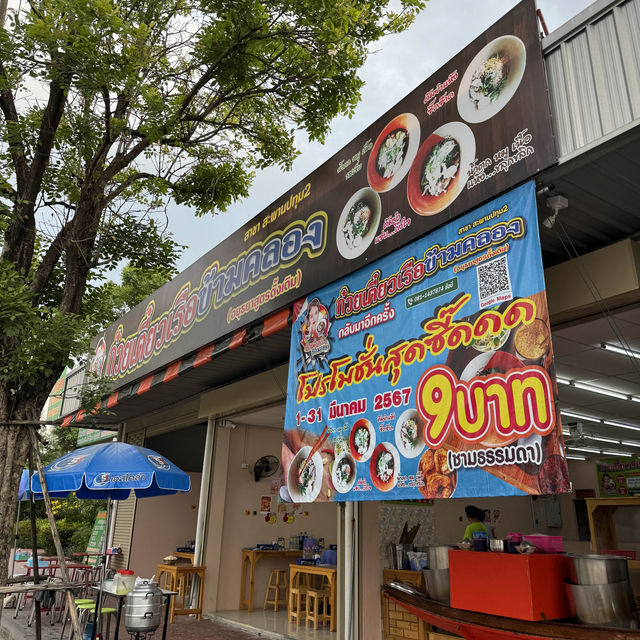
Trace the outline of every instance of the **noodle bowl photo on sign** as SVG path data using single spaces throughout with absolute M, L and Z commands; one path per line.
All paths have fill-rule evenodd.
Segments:
M 332 467 L 331 478 L 335 489 L 340 493 L 346 493 L 352 489 L 356 479 L 356 463 L 352 455 L 348 452 L 344 451 L 337 455 Z
M 336 245 L 339 252 L 345 259 L 353 259 L 365 252 L 373 240 L 379 225 L 381 214 L 381 203 L 379 194 L 368 186 L 357 191 L 347 202 L 338 220 L 336 235 Z
M 524 43 L 517 37 L 510 34 L 495 39 L 480 50 L 468 66 L 461 80 L 457 99 L 458 111 L 464 120 L 471 123 L 483 122 L 494 116 L 507 105 L 520 85 L 526 66 L 526 49 Z
M 381 442 L 375 449 L 371 457 L 370 464 L 370 474 L 372 483 L 379 491 L 389 491 L 395 487 L 400 469 L 400 457 L 398 452 L 394 445 L 388 442 Z
M 402 456 L 406 458 L 414 458 L 420 455 L 426 445 L 423 434 L 424 430 L 424 421 L 421 417 L 416 409 L 409 409 L 402 413 L 396 423 L 395 430 L 395 444 Z
M 416 116 L 410 113 L 405 113 L 397 116 L 387 124 L 376 140 L 370 153 L 367 168 L 367 178 L 371 188 L 378 192 L 385 192 L 390 190 L 400 183 L 407 173 L 419 146 L 420 134 L 420 125 Z
M 369 459 L 375 446 L 376 440 L 375 432 L 373 426 L 369 420 L 365 419 L 359 419 L 354 424 L 350 433 L 349 443 L 350 449 L 354 459 L 358 462 L 364 462 Z
M 316 451 L 306 465 L 305 464 L 312 448 L 311 446 L 304 446 L 295 455 L 289 467 L 287 475 L 287 486 L 291 499 L 295 502 L 312 502 L 316 500 L 321 490 L 323 478 L 323 464 L 320 452 Z
M 475 157 L 476 149 L 475 138 L 470 128 L 462 122 L 451 122 L 443 125 L 428 136 L 418 151 L 410 168 L 407 186 L 407 194 L 410 205 L 415 212 L 422 215 L 433 215 L 443 210 L 453 202 L 465 187 L 471 165 Z

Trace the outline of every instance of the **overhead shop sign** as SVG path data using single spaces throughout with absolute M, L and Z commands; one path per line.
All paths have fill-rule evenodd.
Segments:
M 530 182 L 374 263 L 308 296 L 292 331 L 283 453 L 287 490 L 294 502 L 434 498 L 557 493 L 569 491 L 553 365 L 553 356 L 537 222 L 534 184 Z M 319 440 L 325 440 L 314 454 L 312 449 Z
M 334 156 L 277 201 L 114 324 L 95 340 L 91 370 L 114 378 L 119 387 L 252 322 L 411 241 L 556 162 L 546 84 L 533 0 L 523 1 Z

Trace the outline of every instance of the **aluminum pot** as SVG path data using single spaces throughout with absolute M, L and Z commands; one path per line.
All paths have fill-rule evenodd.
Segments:
M 442 545 L 438 546 L 429 546 L 427 550 L 428 558 L 428 567 L 431 569 L 449 569 L 449 558 L 448 554 L 450 549 L 455 549 L 456 547 L 448 545 Z
M 161 623 L 161 613 L 163 598 L 162 591 L 158 588 L 157 583 L 148 581 L 142 581 L 137 584 L 131 592 L 125 597 L 125 626 L 127 631 L 131 633 L 136 632 L 146 632 L 155 631 Z
M 423 574 L 426 586 L 427 596 L 431 599 L 448 604 L 450 600 L 449 568 L 445 569 L 429 569 L 423 570 Z
M 627 560 L 625 557 L 588 554 L 583 555 L 579 554 L 568 554 L 571 560 L 570 571 L 570 579 L 573 584 L 586 585 L 584 584 L 593 585 L 615 583 L 629 579 Z
M 565 581 L 565 585 L 570 607 L 573 615 L 577 617 L 579 621 L 585 624 L 633 628 L 638 628 L 638 621 L 633 594 L 628 579 L 616 583 L 576 585 Z

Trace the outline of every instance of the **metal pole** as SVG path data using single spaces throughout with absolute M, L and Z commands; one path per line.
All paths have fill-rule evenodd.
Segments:
M 105 579 L 105 575 L 107 555 L 107 547 L 110 522 L 110 516 L 112 501 L 109 495 L 107 502 L 107 510 L 105 528 L 105 534 L 103 538 L 103 545 L 101 561 L 101 575 L 99 588 L 94 611 L 94 619 L 92 627 L 91 640 L 96 640 L 96 636 L 101 618 L 101 613 L 103 594 L 103 587 Z
M 353 527 L 354 504 L 351 500 L 345 503 L 344 532 L 344 543 L 345 547 L 344 558 L 344 620 L 344 640 L 353 640 L 353 590 L 353 573 L 354 569 L 353 554 L 354 550 Z
M 211 415 L 208 419 L 204 453 L 198 509 L 194 555 L 194 565 L 201 565 L 203 560 L 204 540 L 206 532 L 206 526 L 208 510 L 211 477 L 211 473 L 213 465 L 213 453 L 215 442 L 215 420 Z
M 39 567 L 37 551 L 38 547 L 37 540 L 37 527 L 35 509 L 35 498 L 29 486 L 30 504 L 30 518 L 32 542 L 32 567 L 34 578 L 34 584 L 39 584 Z M 42 636 L 41 625 L 41 610 L 40 601 L 36 599 L 34 593 L 33 601 L 33 605 L 35 609 L 35 614 L 36 628 L 35 630 L 36 640 L 41 640 Z M 33 474 L 33 455 L 30 451 L 29 456 L 29 479 Z M 14 551 L 14 559 L 15 557 L 15 549 Z
M 18 500 L 17 512 L 15 528 L 14 542 L 14 546 L 13 550 L 11 571 L 10 575 L 13 576 L 15 571 L 15 564 L 16 560 L 15 560 L 17 544 L 19 532 L 19 527 L 21 504 L 21 500 Z
M 207 517 L 209 509 L 209 497 L 210 491 L 211 473 L 213 465 L 213 453 L 215 444 L 216 426 L 215 418 L 209 416 L 207 424 L 207 430 L 205 444 L 198 509 L 194 553 L 194 566 L 202 566 L 204 558 L 204 542 L 206 535 L 206 531 Z M 191 607 L 198 606 L 193 604 L 198 602 L 201 585 L 199 576 L 194 575 L 189 598 Z

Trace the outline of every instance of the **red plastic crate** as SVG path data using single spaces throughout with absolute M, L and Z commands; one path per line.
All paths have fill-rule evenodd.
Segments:
M 569 558 L 558 554 L 542 554 L 520 555 L 500 553 L 451 550 L 449 554 L 451 606 L 455 608 L 531 621 L 569 618 L 571 614 L 563 581 L 569 578 Z

